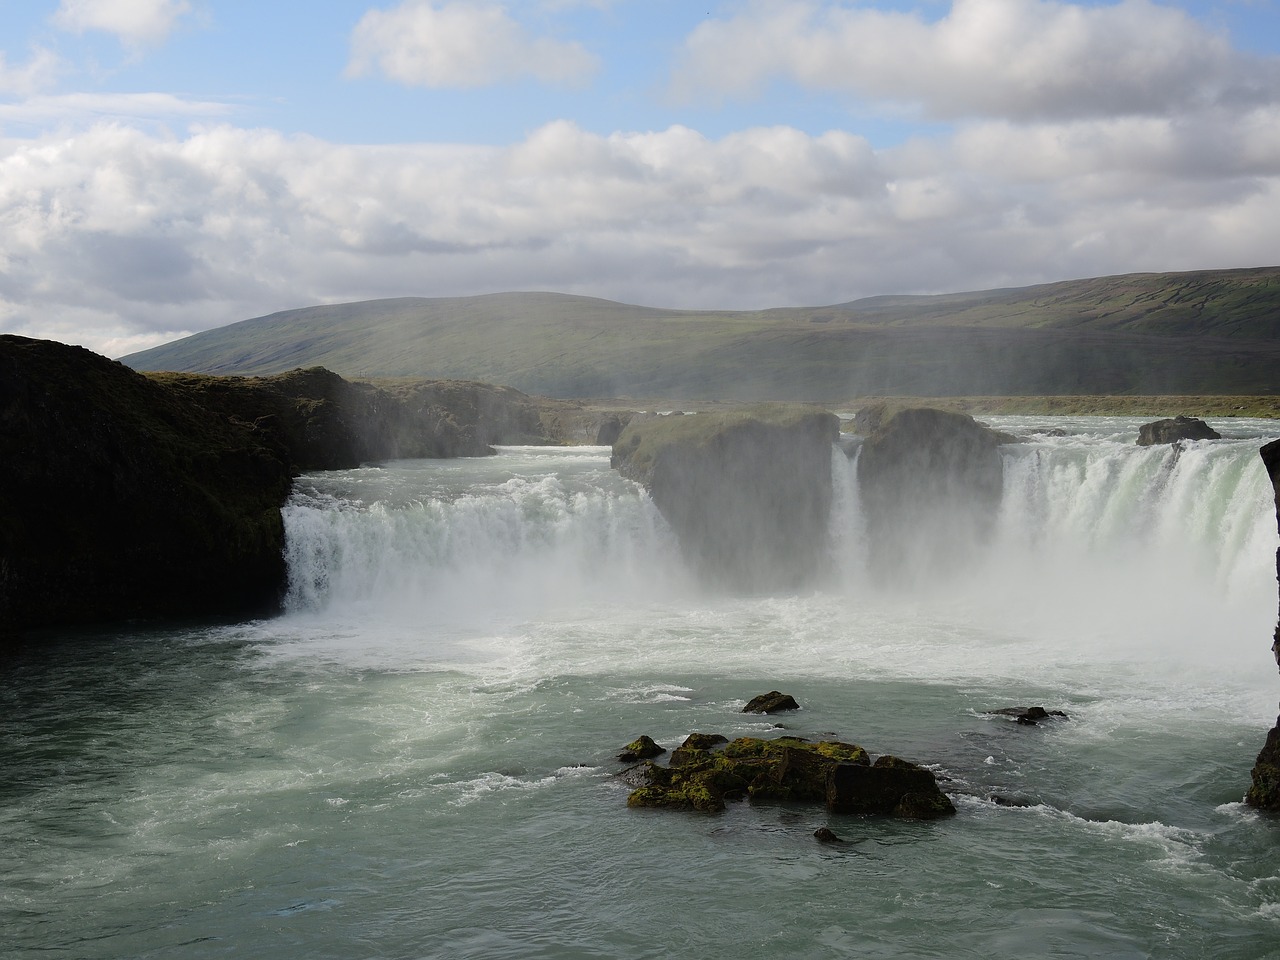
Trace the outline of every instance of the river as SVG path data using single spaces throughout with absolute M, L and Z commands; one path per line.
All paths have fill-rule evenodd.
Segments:
M 684 566 L 673 536 L 645 494 L 609 469 L 608 448 L 502 448 L 494 458 L 398 462 L 302 477 L 285 512 L 291 581 L 285 614 L 238 624 L 158 624 L 39 637 L 15 653 L 0 680 L 0 953 L 5 958 L 353 958 L 1178 957 L 1280 957 L 1280 824 L 1241 805 L 1251 763 L 1275 718 L 1280 682 L 1269 648 L 1276 617 L 1276 515 L 1257 447 L 1278 433 L 1272 421 L 1214 421 L 1227 439 L 1174 449 L 1136 447 L 1137 420 L 1041 417 L 989 421 L 1031 439 L 1005 448 L 1005 494 L 992 540 L 963 568 L 887 579 L 867 554 L 854 463 L 833 448 L 832 557 L 822 581 L 800 594 L 741 597 L 706 592 Z M 959 812 L 934 823 L 834 816 L 819 808 L 739 802 L 720 815 L 629 809 L 615 753 L 642 733 L 671 748 L 693 731 L 772 736 L 838 737 L 930 765 Z M 774 688 L 794 695 L 802 709 L 770 718 L 740 713 L 748 698 Z M 1038 704 L 1069 716 L 1027 728 L 988 710 Z M 844 841 L 820 844 L 812 833 L 825 825 Z

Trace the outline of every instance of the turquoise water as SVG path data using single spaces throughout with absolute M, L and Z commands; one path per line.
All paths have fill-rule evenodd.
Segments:
M 991 550 L 950 578 L 893 589 L 867 576 L 852 467 L 837 456 L 836 546 L 827 583 L 803 596 L 739 598 L 705 595 L 682 566 L 672 537 L 646 498 L 608 471 L 607 449 L 509 449 L 487 460 L 400 463 L 304 478 L 287 513 L 293 576 L 288 614 L 238 625 L 181 625 L 57 638 L 56 655 L 19 650 L 0 681 L 0 955 L 7 957 L 861 957 L 1280 957 L 1280 824 L 1239 804 L 1280 689 L 1268 646 L 1275 619 L 1275 519 L 1257 450 L 1262 424 L 1234 424 L 1241 438 L 1172 454 L 1134 448 L 1127 421 L 1070 420 L 1069 434 L 1006 449 L 1006 501 Z M 836 736 L 933 765 L 959 808 L 956 818 L 931 824 L 830 816 L 818 808 L 740 804 L 717 816 L 629 810 L 614 753 L 643 732 L 672 747 L 691 731 L 771 735 L 775 720 L 793 735 Z M 803 709 L 771 720 L 739 713 L 747 698 L 771 688 L 793 693 Z M 1027 729 L 983 711 L 1025 703 L 1067 711 L 1071 719 Z M 826 825 L 846 842 L 820 845 L 811 834 Z

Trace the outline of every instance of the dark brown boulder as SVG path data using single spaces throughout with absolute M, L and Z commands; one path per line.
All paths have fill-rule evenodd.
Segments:
M 643 735 L 641 737 L 625 746 L 617 758 L 624 762 L 633 762 L 659 756 L 667 751 L 651 738 Z
M 1037 725 L 1042 721 L 1050 719 L 1069 719 L 1065 712 L 1058 710 L 1047 710 L 1042 706 L 1032 706 L 1030 707 L 1011 707 L 986 711 L 987 715 L 1003 716 L 1008 717 L 1021 725 Z
M 950 800 L 939 789 L 932 771 L 895 757 L 883 756 L 872 766 L 849 763 L 838 764 L 831 772 L 827 785 L 826 806 L 831 813 L 869 815 L 888 815 L 916 819 L 931 819 L 952 814 L 956 811 Z
M 1257 757 L 1251 772 L 1251 784 L 1246 796 L 1246 803 L 1257 808 L 1280 813 L 1280 718 L 1277 718 L 1277 724 L 1269 731 L 1264 745 Z
M 602 418 L 598 427 L 595 439 L 596 445 L 611 446 L 615 443 L 631 419 L 633 414 L 611 414 Z
M 1164 419 L 1141 425 L 1139 429 L 1138 445 L 1143 446 L 1170 444 L 1185 440 L 1206 440 L 1221 439 L 1221 435 L 1200 419 L 1183 416 L 1178 416 L 1174 418 Z
M 792 696 L 778 691 L 772 691 L 752 698 L 744 707 L 742 712 L 768 714 L 799 709 L 799 705 Z

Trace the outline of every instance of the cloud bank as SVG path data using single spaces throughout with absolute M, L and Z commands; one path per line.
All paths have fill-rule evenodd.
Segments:
M 1280 68 L 1272 61 L 1239 55 L 1224 36 L 1213 33 L 1178 9 L 1137 0 L 1096 7 L 1042 0 L 955 0 L 946 16 L 931 23 L 918 14 L 790 0 L 758 2 L 733 18 L 709 21 L 690 34 L 672 88 L 682 99 L 753 95 L 772 79 L 785 78 L 810 89 L 832 91 L 917 112 L 930 118 L 999 117 L 1017 121 L 1136 115 L 1159 115 L 1190 107 L 1275 100 L 1280 93 Z
M 1211 142 L 1169 120 L 1070 122 L 1030 129 L 1002 122 L 974 126 L 951 138 L 878 151 L 857 135 L 839 132 L 813 136 L 786 127 L 750 129 L 714 141 L 681 126 L 654 133 L 595 135 L 569 122 L 552 123 L 510 147 L 358 147 L 217 126 L 177 140 L 105 123 L 74 137 L 0 142 L 0 327 L 60 339 L 77 330 L 97 330 L 92 347 L 116 356 L 191 331 L 302 304 L 401 295 L 459 295 L 514 289 L 553 289 L 656 305 L 738 307 L 835 302 L 873 293 L 981 288 L 1135 269 L 1183 269 L 1255 263 L 1280 246 L 1280 110 L 1268 106 L 1251 112 Z

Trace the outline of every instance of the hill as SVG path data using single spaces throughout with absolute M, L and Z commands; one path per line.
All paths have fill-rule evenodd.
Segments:
M 349 378 L 419 377 L 480 379 L 550 396 L 837 400 L 869 395 L 1280 394 L 1280 267 L 1129 275 L 949 295 L 876 297 L 823 307 L 778 308 L 758 311 L 694 311 L 659 309 L 554 293 L 509 293 L 459 298 L 402 298 L 301 308 L 232 324 L 123 358 L 136 369 L 262 375 L 319 364 Z

